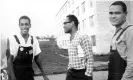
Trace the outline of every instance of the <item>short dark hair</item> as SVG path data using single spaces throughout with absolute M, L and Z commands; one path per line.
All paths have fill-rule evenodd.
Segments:
M 122 8 L 123 12 L 127 14 L 127 8 L 126 4 L 122 1 L 117 1 L 113 3 L 112 2 L 111 6 L 114 5 L 120 5 Z
M 25 19 L 29 20 L 29 24 L 31 25 L 31 21 L 29 17 L 24 15 L 25 16 L 21 16 L 19 19 L 19 23 L 20 25 L 20 21 L 21 19 Z
M 74 21 L 75 26 L 78 28 L 79 21 L 78 20 L 76 16 L 71 14 L 67 15 L 67 17 L 68 17 L 70 21 Z

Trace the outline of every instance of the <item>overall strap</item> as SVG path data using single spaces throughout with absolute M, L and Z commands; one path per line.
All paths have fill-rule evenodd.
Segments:
M 33 36 L 31 36 L 31 42 L 32 46 L 34 41 L 33 40 Z
M 20 42 L 17 36 L 15 34 L 14 36 L 15 38 L 17 43 L 20 44 Z
M 33 36 L 31 36 L 31 42 L 32 46 L 34 42 L 33 40 Z M 33 57 L 32 62 L 33 62 L 35 54 L 33 52 Z
M 15 38 L 17 43 L 20 44 L 20 42 L 17 36 L 15 34 L 14 36 Z M 31 43 L 33 46 L 33 36 L 31 36 Z
M 130 25 L 126 27 L 120 34 L 117 38 L 116 40 L 118 41 L 118 40 L 122 34 L 123 34 L 126 29 L 127 31 L 127 27 L 128 28 L 133 25 Z

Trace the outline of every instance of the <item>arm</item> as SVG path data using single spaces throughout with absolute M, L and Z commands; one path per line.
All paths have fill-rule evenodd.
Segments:
M 8 45 L 9 51 L 7 53 L 8 58 L 7 61 L 7 65 L 8 69 L 9 79 L 13 80 L 17 80 L 16 79 L 14 71 L 13 62 L 15 57 L 13 56 L 17 53 L 18 45 L 15 45 L 17 44 L 13 41 L 15 41 L 14 37 L 10 37 L 8 41 Z
M 85 52 L 86 66 L 86 70 L 85 75 L 90 76 L 92 76 L 93 68 L 93 58 L 92 45 L 90 41 L 88 36 L 86 35 L 87 36 L 83 36 L 80 43 L 82 48 L 83 48 L 84 52 Z
M 127 29 L 127 33 L 125 35 L 126 43 L 127 49 L 126 54 L 127 56 L 126 55 L 127 59 L 126 57 L 127 63 L 126 69 L 121 80 L 133 80 L 133 27 L 130 27 L 130 29 Z
M 39 46 L 39 43 L 36 38 L 34 38 L 33 51 L 34 57 L 35 55 L 34 59 L 37 65 L 42 73 L 42 74 L 44 78 L 44 80 L 49 80 L 46 75 L 43 69 L 43 62 L 42 64 L 40 56 L 41 50 Z
M 41 71 L 44 78 L 44 80 L 49 80 L 44 71 L 43 70 L 43 66 L 41 62 L 39 54 L 35 56 L 35 61 Z
M 13 55 L 10 54 L 8 60 L 8 66 L 9 74 L 9 78 L 11 78 L 11 80 L 16 80 L 15 74 L 14 74 L 13 61 L 14 58 Z
M 10 48 L 9 39 L 7 39 L 7 48 L 6 52 L 7 60 L 9 58 L 10 52 Z

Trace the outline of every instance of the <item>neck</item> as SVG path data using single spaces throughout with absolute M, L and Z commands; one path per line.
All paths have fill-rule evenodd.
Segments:
M 24 39 L 29 37 L 29 34 L 22 34 L 21 32 L 21 34 Z
M 71 33 L 70 34 L 71 36 L 75 36 L 74 35 L 77 31 L 77 29 L 73 29 Z
M 126 21 L 127 20 L 123 21 L 123 23 L 116 26 L 115 26 L 117 30 L 121 28 L 121 27 Z
M 116 27 L 116 33 L 120 28 L 122 27 Z

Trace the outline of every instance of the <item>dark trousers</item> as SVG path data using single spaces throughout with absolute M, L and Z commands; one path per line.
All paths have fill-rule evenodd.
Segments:
M 77 70 L 75 69 L 70 69 L 67 71 L 66 80 L 93 80 L 92 76 L 86 76 L 85 73 L 86 69 Z
M 16 65 L 15 64 L 14 69 L 15 75 L 17 80 L 34 80 L 34 75 L 32 74 L 34 74 L 31 64 L 30 66 Z

